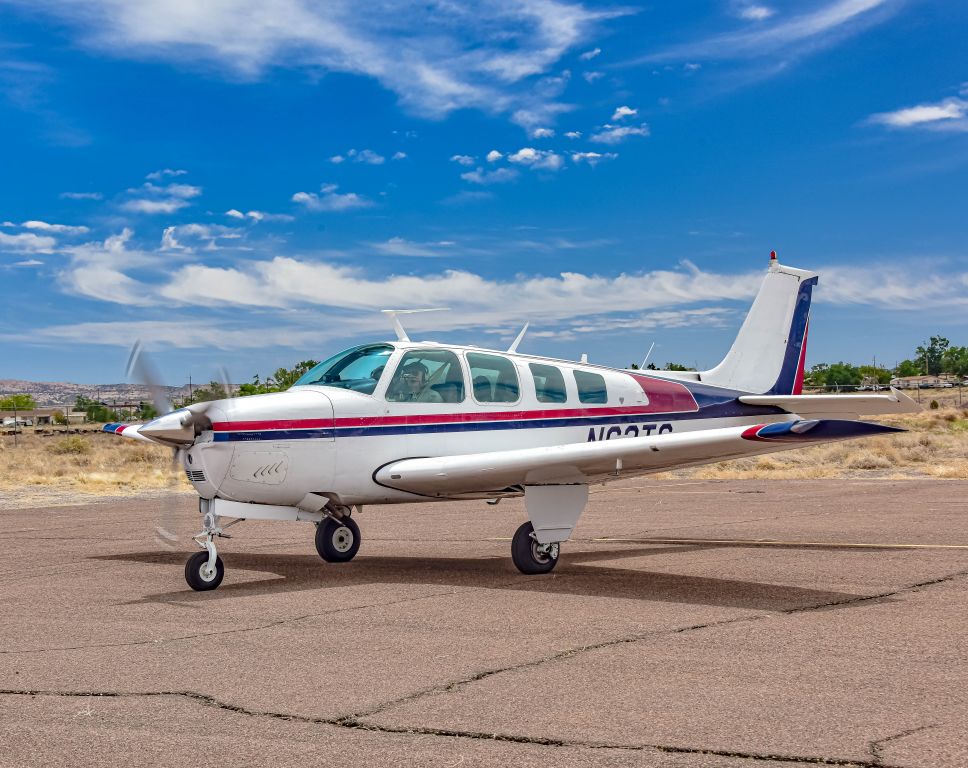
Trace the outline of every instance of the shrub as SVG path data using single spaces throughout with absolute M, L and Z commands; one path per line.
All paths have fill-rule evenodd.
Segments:
M 49 446 L 48 450 L 56 454 L 69 454 L 80 455 L 89 453 L 91 449 L 90 443 L 79 435 L 73 435 L 64 438 Z
M 940 405 L 938 401 L 936 400 L 932 400 L 930 404 L 930 409 L 935 410 L 939 409 Z

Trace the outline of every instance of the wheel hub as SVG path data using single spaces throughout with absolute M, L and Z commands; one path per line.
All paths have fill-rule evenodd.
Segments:
M 347 526 L 340 526 L 333 532 L 332 541 L 334 549 L 341 553 L 345 553 L 352 547 L 354 539 L 352 531 Z

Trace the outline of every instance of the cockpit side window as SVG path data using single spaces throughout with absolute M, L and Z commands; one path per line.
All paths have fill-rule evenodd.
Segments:
M 338 354 L 324 361 L 302 376 L 293 386 L 313 385 L 346 389 L 369 395 L 375 390 L 384 371 L 386 364 L 394 350 L 392 346 L 386 344 L 356 347 Z
M 463 402 L 465 395 L 464 375 L 458 357 L 452 352 L 445 350 L 412 350 L 404 354 L 387 389 L 386 399 L 391 402 L 456 403 Z
M 515 366 L 509 359 L 495 355 L 476 353 L 467 353 L 467 360 L 471 370 L 471 375 L 475 400 L 482 403 L 496 402 L 501 403 L 509 403 L 516 402 L 519 398 L 519 382 Z
M 567 399 L 567 393 L 564 378 L 561 372 L 557 367 L 542 364 L 532 363 L 529 366 L 534 380 L 536 396 L 539 402 L 554 403 L 564 403 Z

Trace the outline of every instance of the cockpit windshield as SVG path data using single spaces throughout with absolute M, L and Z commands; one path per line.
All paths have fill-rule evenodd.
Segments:
M 311 385 L 333 387 L 351 390 L 365 394 L 372 394 L 380 380 L 390 356 L 394 350 L 392 346 L 384 344 L 355 347 L 342 352 L 320 363 L 297 380 L 293 386 Z

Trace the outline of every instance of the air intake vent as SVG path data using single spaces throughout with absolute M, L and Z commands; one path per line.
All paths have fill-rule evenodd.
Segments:
M 186 474 L 189 480 L 194 483 L 199 482 L 205 482 L 205 476 L 203 470 L 186 470 Z

